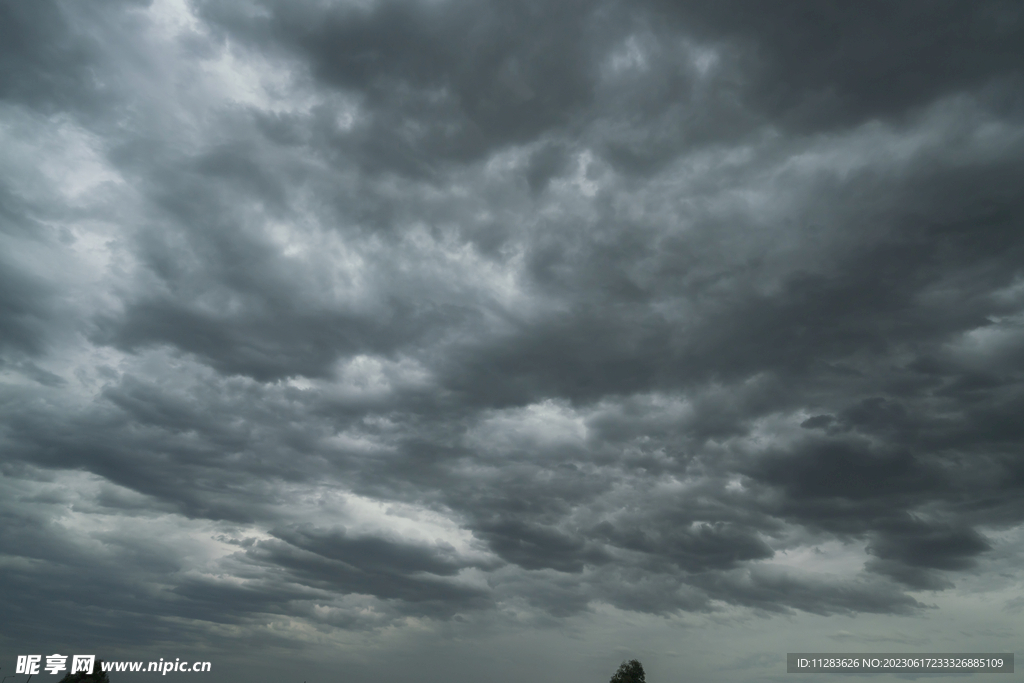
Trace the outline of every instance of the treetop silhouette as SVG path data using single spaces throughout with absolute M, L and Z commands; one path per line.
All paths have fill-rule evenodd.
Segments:
M 641 663 L 637 660 L 633 659 L 628 662 L 623 662 L 610 680 L 610 683 L 646 683 L 645 673 Z

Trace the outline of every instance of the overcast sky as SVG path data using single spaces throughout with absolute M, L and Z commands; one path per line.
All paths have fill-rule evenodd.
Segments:
M 211 660 L 203 681 L 606 682 L 622 659 L 640 658 L 651 682 L 784 681 L 786 651 L 1010 652 L 1021 642 L 1024 601 L 1024 13 L 1020 2 L 770 2 L 707 0 L 0 0 L 0 674 L 12 673 L 16 654 L 91 654 L 110 659 Z

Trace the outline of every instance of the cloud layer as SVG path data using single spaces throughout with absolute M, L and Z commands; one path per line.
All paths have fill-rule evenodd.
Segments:
M 550 624 L 608 607 L 634 614 L 920 614 L 965 576 L 997 591 L 1009 543 L 1024 517 L 1024 270 L 1023 14 L 1015 2 L 796 5 L 737 2 L 464 2 L 460 0 L 335 2 L 116 0 L 86 4 L 43 0 L 0 4 L 0 344 L 5 622 L 22 624 L 17 644 L 89 631 L 104 643 L 247 642 L 297 648 L 318 633 L 376 632 L 406 626 Z

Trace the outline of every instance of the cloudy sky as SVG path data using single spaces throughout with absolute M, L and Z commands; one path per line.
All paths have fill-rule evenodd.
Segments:
M 898 3 L 609 0 L 0 0 L 0 673 L 12 673 L 16 654 L 93 653 L 108 659 L 195 658 L 213 662 L 205 680 L 490 681 L 606 681 L 622 659 L 640 658 L 652 682 L 784 680 L 786 651 L 917 652 L 1014 651 L 1024 617 L 1024 12 L 1019 1 Z

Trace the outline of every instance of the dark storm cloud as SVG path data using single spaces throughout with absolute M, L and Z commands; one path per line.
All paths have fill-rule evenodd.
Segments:
M 202 642 L 207 624 L 230 625 L 272 643 L 306 638 L 260 630 L 267 618 L 356 631 L 399 626 L 410 617 L 450 621 L 521 608 L 555 621 L 604 606 L 664 616 L 737 607 L 762 613 L 911 614 L 928 608 L 912 591 L 943 591 L 964 577 L 990 583 L 1006 532 L 1024 522 L 1021 412 L 1024 408 L 1024 238 L 1021 10 L 1008 2 L 829 5 L 710 3 L 377 2 L 364 4 L 271 2 L 104 4 L 90 10 L 66 2 L 0 6 L 0 123 L 12 150 L 0 168 L 0 329 L 2 430 L 5 552 L 17 558 L 7 615 L 40 633 L 69 605 L 81 606 L 110 639 L 161 641 L 176 621 L 197 625 L 185 638 Z
M 28 564 L 7 569 L 3 580 L 10 597 L 2 607 L 4 619 L 19 625 L 20 635 L 26 642 L 57 642 L 82 649 L 108 648 L 127 655 L 126 645 L 150 642 L 205 642 L 211 646 L 230 649 L 232 637 L 209 630 L 208 624 L 252 628 L 269 615 L 307 613 L 312 605 L 325 602 L 325 593 L 309 587 L 258 576 L 226 582 L 184 571 L 182 559 L 161 539 L 123 529 L 106 535 L 88 534 L 87 543 L 80 535 L 61 529 L 59 512 L 44 519 L 25 511 L 40 508 L 38 499 L 24 502 L 16 513 L 4 512 L 4 547 L 32 561 Z M 293 642 L 272 633 L 253 634 L 254 643 L 274 647 L 295 647 Z M 349 626 L 368 626 L 354 613 Z M 150 503 L 144 512 L 152 515 L 154 506 Z M 90 624 L 87 632 L 82 631 L 82 622 Z
M 784 572 L 751 570 L 747 572 L 722 574 L 701 578 L 697 583 L 706 587 L 712 595 L 718 594 L 731 602 L 770 611 L 782 611 L 794 608 L 817 614 L 873 612 L 905 614 L 916 612 L 926 606 L 911 597 L 884 583 L 859 581 L 842 584 L 829 583 L 814 577 L 796 575 Z
M 50 303 L 51 295 L 46 284 L 22 272 L 13 264 L 4 263 L 0 271 L 0 342 L 6 350 L 13 350 L 32 355 L 36 355 L 43 350 L 45 342 L 44 333 L 47 309 L 51 308 Z
M 376 321 L 314 312 L 309 315 L 288 311 L 280 311 L 291 319 L 289 325 L 281 326 L 281 317 L 272 310 L 263 315 L 240 316 L 234 321 L 227 321 L 223 317 L 181 308 L 177 301 L 139 301 L 119 319 L 101 321 L 98 340 L 132 351 L 151 345 L 168 344 L 206 359 L 219 370 L 229 374 L 245 374 L 262 381 L 297 375 L 320 377 L 327 375 L 338 355 L 374 348 L 361 339 Z
M 908 565 L 945 569 L 961 569 L 972 565 L 971 557 L 992 548 L 983 536 L 973 529 L 940 527 L 923 523 L 909 524 L 905 523 L 884 530 L 883 535 L 868 548 L 871 553 L 883 559 L 897 559 Z
M 571 573 L 581 572 L 586 565 L 600 565 L 609 561 L 610 557 L 599 548 L 591 547 L 582 539 L 561 533 L 556 530 L 515 521 L 481 522 L 476 528 L 477 532 L 499 556 L 526 569 L 538 569 L 549 568 Z
M 535 192 L 543 191 L 552 179 L 565 173 L 571 161 L 570 150 L 563 145 L 556 143 L 548 143 L 531 155 L 526 173 L 526 179 L 531 189 Z
M 474 159 L 498 146 L 528 142 L 552 128 L 562 126 L 590 100 L 602 27 L 590 19 L 603 8 L 583 2 L 547 3 L 494 3 L 460 2 L 442 3 L 384 2 L 370 8 L 261 3 L 258 15 L 248 7 L 201 3 L 201 12 L 233 35 L 255 42 L 274 41 L 308 59 L 314 75 L 331 86 L 359 91 L 376 114 L 352 150 L 371 169 L 382 168 L 420 175 L 434 172 L 438 163 Z M 603 11 L 622 15 L 622 10 L 609 5 Z
M 742 562 L 772 557 L 773 551 L 755 534 L 723 522 L 707 525 L 699 525 L 695 528 L 679 529 L 663 523 L 657 532 L 646 532 L 642 529 L 617 530 L 609 523 L 601 524 L 599 533 L 619 547 L 647 553 L 659 558 L 669 560 L 690 571 L 704 571 L 710 569 L 729 569 Z
M 915 2 L 903 3 L 867 2 L 856 7 L 833 3 L 809 7 L 797 2 L 783 2 L 769 10 L 753 2 L 651 3 L 668 16 L 676 17 L 679 27 L 717 41 L 735 41 L 744 46 L 752 62 L 747 64 L 755 79 L 750 93 L 751 103 L 775 121 L 803 128 L 823 129 L 852 124 L 869 118 L 897 116 L 912 108 L 923 106 L 950 93 L 970 91 L 999 80 L 1008 91 L 1022 76 L 1020 62 L 1024 17 L 1018 4 L 1011 2 L 959 3 L 951 0 L 935 3 Z M 1020 99 L 1010 95 L 1008 103 L 1019 107 Z
M 276 537 L 296 547 L 355 567 L 365 572 L 396 571 L 403 573 L 425 572 L 440 576 L 450 576 L 456 574 L 465 565 L 459 561 L 452 546 L 431 548 L 415 546 L 392 542 L 378 537 L 351 538 L 343 531 L 328 532 L 318 529 L 299 528 L 274 533 Z
M 36 3 L 4 3 L 0 8 L 0 82 L 0 98 L 17 100 L 52 106 L 78 106 L 83 93 L 82 84 L 89 76 L 88 66 L 95 58 L 98 47 L 85 36 L 79 34 L 59 3 L 45 1 Z
M 66 630 L 58 616 L 64 606 L 73 605 L 87 615 L 97 635 L 111 641 L 131 639 L 141 633 L 150 638 L 158 637 L 165 627 L 152 619 L 153 602 L 159 599 L 156 590 L 136 580 L 148 570 L 164 574 L 176 570 L 174 558 L 157 544 L 147 543 L 145 539 L 119 539 L 126 563 L 119 570 L 109 554 L 92 552 L 80 545 L 74 535 L 67 533 L 51 519 L 42 518 L 32 509 L 39 507 L 39 500 L 21 504 L 19 511 L 5 510 L 3 529 L 4 547 L 24 558 L 31 558 L 31 563 L 7 569 L 4 581 L 11 598 L 4 603 L 5 617 L 36 638 L 55 637 L 73 638 L 78 627 L 70 624 Z
M 806 449 L 796 449 L 782 458 L 772 459 L 766 458 L 758 464 L 764 470 L 753 475 L 775 485 L 784 486 L 789 499 L 795 502 L 803 500 L 836 497 L 854 501 L 866 499 L 872 500 L 925 492 L 935 493 L 944 488 L 943 478 L 908 452 L 876 453 L 866 443 L 846 442 L 835 440 L 818 444 L 808 443 Z
M 478 588 L 448 582 L 431 576 L 418 576 L 402 566 L 409 555 L 415 554 L 414 550 L 394 552 L 392 547 L 392 562 L 374 565 L 374 559 L 380 559 L 379 550 L 385 544 L 381 541 L 368 540 L 362 544 L 378 550 L 378 558 L 359 558 L 360 567 L 318 552 L 308 551 L 290 544 L 264 540 L 246 551 L 248 557 L 261 565 L 269 565 L 282 568 L 290 574 L 288 584 L 310 586 L 324 591 L 337 592 L 342 594 L 372 595 L 385 601 L 396 600 L 401 601 L 400 611 L 407 614 L 427 614 L 444 618 L 460 611 L 490 607 L 491 602 L 486 592 Z
M 57 0 L 44 0 L 31 3 L 5 2 L 0 8 L 0 102 L 29 106 L 44 115 L 69 114 L 93 119 L 94 124 L 104 126 L 101 116 L 110 116 L 111 106 L 123 102 L 126 94 L 122 89 L 120 67 L 110 59 L 124 56 L 123 46 L 132 42 L 132 35 L 139 32 L 138 12 L 151 4 L 146 0 L 104 0 L 86 5 L 78 5 Z M 114 34 L 121 35 L 121 44 L 114 44 L 110 37 Z

